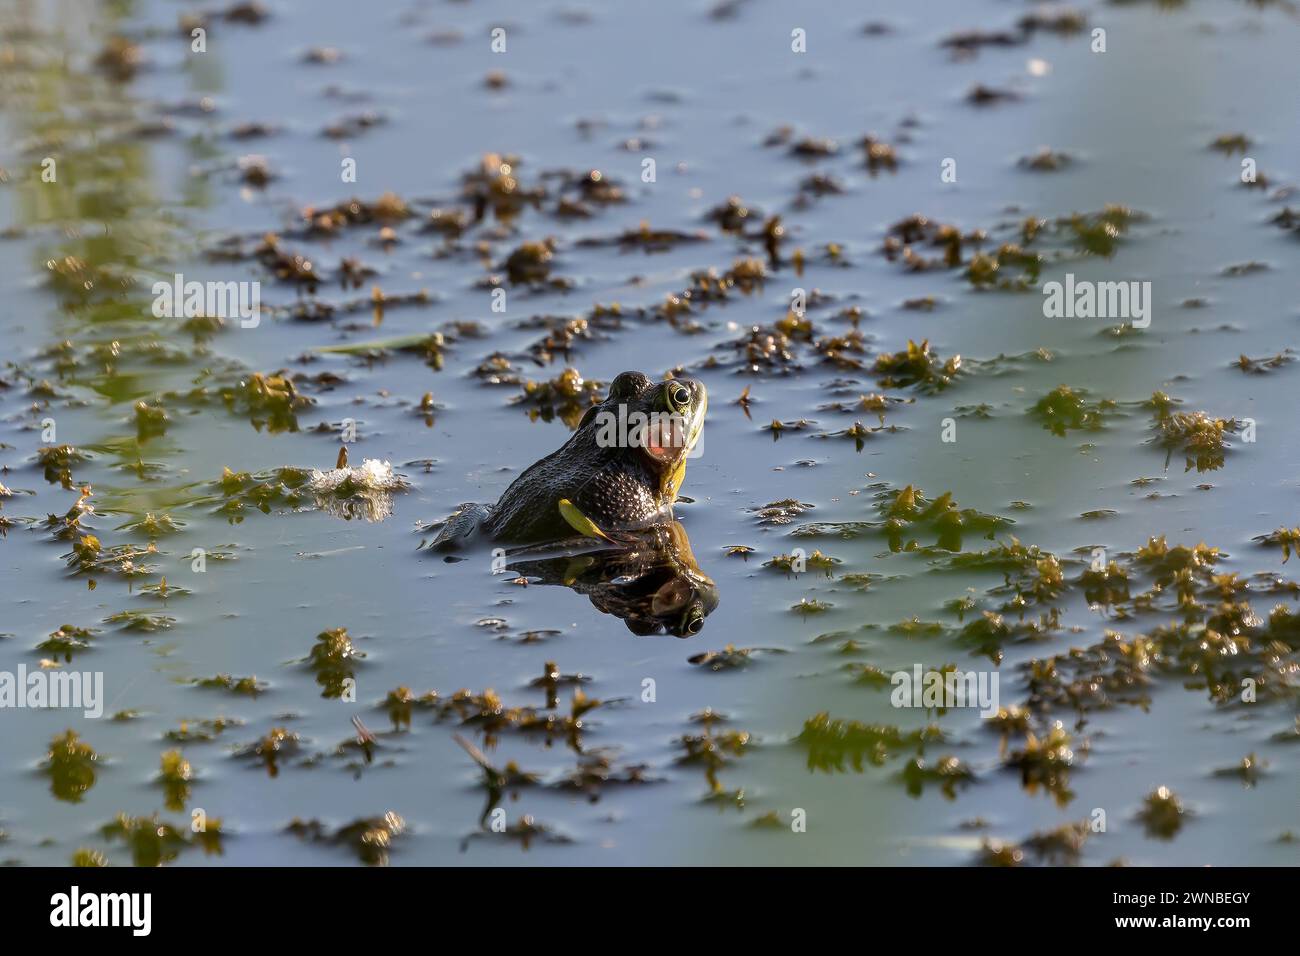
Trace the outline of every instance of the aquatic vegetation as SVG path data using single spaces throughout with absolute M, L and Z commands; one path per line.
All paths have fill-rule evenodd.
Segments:
M 975 859 L 975 865 L 985 867 L 1018 867 L 1024 862 L 1025 854 L 1023 849 L 1017 845 L 984 838 Z
M 42 468 L 46 482 L 59 484 L 67 490 L 73 488 L 72 466 L 90 460 L 89 454 L 68 444 L 54 446 L 43 446 L 37 450 L 37 464 Z
M 1157 666 L 1162 662 L 1158 646 L 1152 641 L 1139 635 L 1127 641 L 1117 632 L 1107 631 L 1102 641 L 1083 649 L 1072 648 L 1066 653 L 1033 660 L 1021 667 L 1025 673 L 1028 692 L 1027 709 L 1036 715 L 1043 715 L 1056 709 L 1073 711 L 1080 715 L 1122 704 L 1146 709 L 1150 702 L 1150 689 Z
M 557 832 L 549 826 L 538 822 L 533 815 L 525 814 L 498 834 L 494 831 L 478 831 L 470 835 L 465 842 L 475 838 L 490 838 L 499 836 L 505 839 L 519 842 L 524 851 L 528 850 L 535 840 L 551 844 L 566 844 L 571 842 L 570 838 Z
M 36 651 L 52 654 L 57 657 L 61 656 L 69 663 L 75 654 L 92 648 L 92 641 L 99 632 L 98 629 L 65 624 L 49 634 L 47 639 L 36 645 Z
M 1279 548 L 1283 551 L 1283 564 L 1290 560 L 1293 550 L 1300 555 L 1300 526 L 1292 528 L 1281 527 L 1269 534 L 1256 536 L 1252 539 L 1264 545 Z
M 399 686 L 388 693 L 380 706 L 387 712 L 395 732 L 409 728 L 414 708 L 418 706 L 423 709 L 436 710 L 439 703 L 437 691 L 430 691 L 417 698 L 407 686 Z
M 305 662 L 315 674 L 317 683 L 322 689 L 321 696 L 336 699 L 342 697 L 349 686 L 354 686 L 356 664 L 367 656 L 355 648 L 346 628 L 336 628 L 320 632 Z
M 1023 746 L 1008 753 L 1004 759 L 1004 766 L 1019 771 L 1024 789 L 1033 795 L 1041 788 L 1053 796 L 1058 805 L 1064 806 L 1074 797 L 1069 788 L 1069 775 L 1076 759 L 1072 738 L 1059 721 L 1053 724 L 1045 736 L 1040 737 L 1031 731 L 1026 731 Z
M 747 225 L 762 218 L 762 211 L 748 205 L 738 196 L 733 195 L 728 197 L 723 203 L 710 209 L 704 218 L 715 223 L 723 232 L 742 234 Z
M 164 753 L 161 758 L 158 780 L 164 790 L 164 802 L 167 809 L 178 812 L 183 811 L 189 799 L 193 773 L 191 766 L 178 750 L 172 750 Z
M 170 824 L 160 820 L 156 814 L 149 817 L 133 817 L 121 812 L 114 820 L 100 829 L 101 836 L 110 842 L 122 841 L 130 852 L 133 865 L 140 867 L 155 867 L 174 861 L 188 845 L 184 834 Z
M 1133 223 L 1144 220 L 1144 215 L 1126 207 L 1108 204 L 1101 212 L 1090 214 L 1076 214 L 1058 220 L 1058 224 L 1063 225 L 1072 232 L 1075 245 L 1080 251 L 1109 258 L 1114 254 L 1120 239 Z
M 797 575 L 806 570 L 815 570 L 823 572 L 826 577 L 831 577 L 833 568 L 844 562 L 840 559 L 825 555 L 819 550 L 815 550 L 810 554 L 802 554 L 795 555 L 781 554 L 763 563 L 762 568 L 773 568 L 782 572 L 788 577 L 792 574 Z
M 504 768 L 499 769 L 490 762 L 481 750 L 458 734 L 454 734 L 453 738 L 480 767 L 483 772 L 483 784 L 487 799 L 479 821 L 482 826 L 494 808 L 498 806 L 506 792 L 537 785 L 541 782 L 537 775 L 523 771 L 515 761 L 508 762 Z
M 684 735 L 678 739 L 683 753 L 677 759 L 677 763 L 684 766 L 703 766 L 710 797 L 727 797 L 717 774 L 744 755 L 752 744 L 751 736 L 748 732 L 733 730 L 715 730 L 710 719 L 703 733 Z
M 1159 786 L 1145 797 L 1138 818 L 1145 826 L 1148 835 L 1166 840 L 1172 839 L 1182 827 L 1187 813 L 1180 799 L 1167 786 Z
M 248 416 L 251 424 L 259 431 L 265 426 L 270 432 L 298 431 L 297 412 L 312 405 L 314 400 L 299 393 L 286 369 L 270 374 L 254 373 L 234 386 L 220 390 L 220 396 L 228 408 Z
M 750 508 L 750 512 L 758 515 L 760 524 L 777 525 L 783 525 L 791 522 L 806 511 L 812 509 L 815 505 L 795 499 L 786 499 L 769 503 L 758 508 Z
M 805 597 L 795 604 L 791 605 L 790 610 L 802 615 L 817 614 L 823 613 L 831 609 L 834 605 L 829 602 Z
M 540 208 L 540 203 L 547 195 L 544 187 L 525 188 L 515 173 L 521 161 L 515 156 L 488 153 L 482 157 L 478 169 L 465 174 L 462 178 L 462 197 L 472 205 L 474 222 L 480 222 L 489 211 L 497 220 L 510 221 L 527 208 Z
M 1201 542 L 1194 546 L 1177 545 L 1170 547 L 1164 535 L 1149 538 L 1148 542 L 1135 553 L 1134 559 L 1152 573 L 1160 584 L 1168 583 L 1181 572 L 1206 572 L 1216 564 L 1221 556 L 1220 549 Z
M 332 830 L 318 820 L 303 821 L 296 818 L 287 826 L 286 831 L 303 840 L 344 847 L 352 851 L 362 863 L 369 865 L 387 865 L 394 842 L 407 830 L 404 818 L 390 810 L 381 816 L 358 819 Z
M 688 657 L 688 663 L 704 667 L 709 670 L 715 672 L 747 667 L 751 661 L 751 656 L 756 649 L 752 648 L 738 648 L 731 644 L 727 644 L 722 650 L 704 652 Z
M 443 366 L 445 353 L 449 344 L 449 338 L 441 332 L 417 333 L 376 340 L 317 347 L 316 352 L 327 355 L 347 355 L 370 363 L 385 359 L 391 351 L 420 356 L 431 369 L 440 370 Z M 393 296 L 382 296 L 377 302 L 373 296 L 367 302 L 372 306 L 390 306 L 399 301 Z M 427 294 L 420 293 L 418 297 L 427 300 Z
M 1289 348 L 1275 355 L 1258 358 L 1250 358 L 1243 354 L 1231 366 L 1249 374 L 1264 374 L 1282 367 L 1294 361 L 1296 357 L 1294 351 Z
M 297 510 L 315 502 L 308 485 L 311 480 L 311 471 L 307 469 L 285 467 L 254 474 L 247 472 L 233 472 L 228 468 L 223 469 L 222 479 L 211 484 L 223 501 L 215 510 L 233 524 L 241 522 L 250 507 L 269 515 L 273 509 Z
M 131 632 L 152 633 L 172 628 L 177 623 L 176 618 L 166 615 L 138 610 L 125 610 L 111 615 L 103 619 L 103 623 L 117 626 L 121 630 Z
M 165 576 L 157 583 L 143 586 L 138 590 L 141 595 L 158 598 L 164 602 L 171 598 L 182 597 L 191 594 L 190 590 L 182 586 L 173 584 L 169 585 Z
M 1096 431 L 1102 428 L 1105 415 L 1117 409 L 1117 403 L 1106 399 L 1095 401 L 1087 400 L 1088 391 L 1083 389 L 1074 389 L 1062 384 L 1039 400 L 1031 409 L 1031 414 L 1039 419 L 1045 428 L 1062 437 L 1070 430 Z
M 1248 151 L 1253 143 L 1245 134 L 1237 133 L 1235 134 L 1222 134 L 1218 136 L 1209 144 L 1209 148 L 1228 154 L 1239 152 L 1244 153 Z
M 1021 844 L 1012 843 L 984 838 L 975 860 L 975 865 L 990 867 L 1018 867 L 1024 863 L 1028 854 L 1032 853 L 1044 866 L 1078 865 L 1083 845 L 1089 834 L 1088 823 L 1084 822 L 1065 824 L 1051 831 L 1036 833 Z
M 1130 600 L 1129 584 L 1130 577 L 1127 569 L 1112 560 L 1102 568 L 1090 567 L 1082 573 L 1078 583 L 1084 590 L 1085 599 L 1093 605 L 1113 606 Z
M 807 751 L 807 765 L 810 770 L 828 772 L 844 772 L 846 762 L 856 772 L 864 772 L 864 761 L 875 766 L 883 765 L 890 757 L 911 750 L 922 752 L 927 743 L 942 743 L 944 739 L 941 729 L 932 725 L 920 730 L 905 732 L 893 725 L 871 725 L 852 720 L 832 719 L 827 712 L 821 712 L 806 721 L 800 734 L 793 741 Z
M 299 755 L 302 748 L 302 739 L 299 734 L 282 727 L 273 727 L 267 734 L 257 741 L 235 750 L 235 757 L 260 762 L 266 769 L 270 778 L 278 777 L 281 761 Z
M 244 696 L 256 696 L 266 690 L 269 685 L 264 681 L 258 680 L 255 676 L 233 677 L 228 674 L 222 673 L 213 677 L 192 680 L 193 685 L 203 688 L 225 690 L 233 694 Z
M 1240 779 L 1244 787 L 1251 788 L 1256 784 L 1262 775 L 1263 769 L 1268 766 L 1268 762 L 1260 759 L 1253 752 L 1243 757 L 1236 765 L 1217 769 L 1213 772 L 1216 777 L 1234 777 Z
M 530 419 L 548 422 L 558 417 L 572 430 L 576 428 L 587 408 L 599 403 L 608 383 L 597 380 L 584 378 L 576 368 L 568 367 L 551 380 L 536 381 L 530 380 L 522 384 L 522 394 L 513 399 L 511 403 L 526 405 Z
M 1044 260 L 1040 254 L 1026 251 L 1019 245 L 1012 243 L 1004 243 L 992 254 L 976 253 L 967 264 L 965 276 L 972 286 L 979 289 L 997 288 L 1003 290 L 1026 291 L 1037 283 Z M 1016 275 L 1013 270 L 1020 270 Z
M 901 352 L 879 355 L 872 370 L 880 377 L 881 386 L 888 388 L 901 388 L 915 385 L 923 392 L 936 392 L 944 390 L 953 384 L 961 370 L 962 362 L 961 356 L 955 355 L 946 360 L 941 359 L 931 351 L 928 340 L 923 340 L 919 345 L 910 339 L 907 348 Z
M 1021 95 L 1011 90 L 990 87 L 983 84 L 977 84 L 968 91 L 965 98 L 968 103 L 977 107 L 986 107 L 1002 103 L 1018 101 Z
M 1223 467 L 1226 452 L 1231 447 L 1227 439 L 1238 430 L 1240 423 L 1235 419 L 1213 418 L 1203 411 L 1193 413 L 1175 412 L 1164 405 L 1156 404 L 1153 427 L 1156 433 L 1151 442 L 1168 450 L 1166 462 L 1177 451 L 1185 456 L 1185 472 L 1195 467 L 1198 473 Z M 1153 403 L 1165 397 L 1158 395 L 1152 398 Z
M 928 784 L 935 784 L 946 799 L 954 801 L 960 788 L 970 785 L 975 779 L 974 773 L 965 763 L 954 756 L 948 755 L 929 762 L 919 755 L 904 762 L 900 775 L 910 796 L 919 798 Z
M 73 803 L 80 802 L 96 782 L 99 756 L 91 746 L 83 741 L 75 731 L 70 729 L 52 739 L 44 760 L 43 769 L 50 779 L 50 791 L 57 799 Z
M 159 406 L 152 406 L 143 401 L 138 401 L 134 407 L 138 441 L 143 442 L 150 438 L 160 436 L 165 433 L 170 421 L 165 409 Z
M 1035 172 L 1055 172 L 1067 168 L 1076 161 L 1067 153 L 1060 152 L 1043 145 L 1032 154 L 1021 158 L 1018 162 L 1021 167 Z
M 936 546 L 945 550 L 960 551 L 962 534 L 973 533 L 992 539 L 995 533 L 1011 523 L 1010 519 L 980 513 L 972 509 L 959 509 L 949 491 L 935 499 L 929 499 L 922 490 L 909 485 L 894 493 L 885 492 L 877 497 L 877 507 L 883 520 L 879 527 L 889 540 L 891 551 L 910 550 L 916 546 L 916 540 L 909 537 L 919 532 L 935 534 L 937 538 Z
M 565 284 L 564 280 L 554 279 L 550 276 L 556 243 L 555 238 L 548 238 L 544 240 L 525 242 L 515 249 L 500 265 L 512 285 L 536 285 L 549 284 L 562 289 Z
M 218 717 L 210 719 L 186 720 L 181 721 L 179 728 L 166 731 L 163 735 L 163 739 L 175 743 L 203 743 L 213 741 L 228 728 L 243 726 L 244 720 L 237 718 Z

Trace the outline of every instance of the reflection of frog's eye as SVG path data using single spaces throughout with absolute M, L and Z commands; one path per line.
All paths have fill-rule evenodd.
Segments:
M 685 386 L 679 383 L 674 382 L 669 384 L 667 390 L 667 395 L 668 401 L 673 411 L 679 412 L 683 412 L 688 409 L 691 403 L 691 394 L 689 389 Z
M 692 635 L 699 633 L 702 629 L 704 625 L 704 613 L 698 604 L 691 606 L 686 612 L 682 621 L 682 629 L 684 633 Z

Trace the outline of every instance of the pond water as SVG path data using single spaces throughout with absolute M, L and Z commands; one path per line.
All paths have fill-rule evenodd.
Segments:
M 1289 3 L 871 3 L 684 2 L 587 4 L 269 2 L 198 11 L 174 3 L 0 2 L 0 280 L 6 293 L 0 356 L 0 673 L 102 673 L 103 717 L 54 708 L 0 708 L 0 858 L 20 863 L 403 864 L 1295 864 L 1300 827 L 1295 560 L 1300 515 L 1297 333 L 1297 10 Z M 625 369 L 699 379 L 709 390 L 709 415 L 675 509 L 681 526 L 629 549 L 503 555 L 481 545 L 449 558 L 425 547 L 459 502 L 493 502 L 524 467 L 562 445 L 593 394 Z M 260 282 L 260 322 L 156 316 L 154 282 Z M 892 674 L 952 666 L 997 684 L 996 709 L 895 707 Z M 1149 289 L 1147 316 L 1047 317 L 1044 286 L 1067 278 Z M 717 598 L 700 631 L 683 639 L 632 625 L 663 582 Z M 405 478 L 395 489 L 313 493 L 308 474 L 334 467 L 340 446 Z M 573 384 L 566 367 L 601 386 L 557 405 L 525 383 Z

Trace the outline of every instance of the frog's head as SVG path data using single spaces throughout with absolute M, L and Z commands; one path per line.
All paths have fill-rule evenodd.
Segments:
M 672 379 L 656 383 L 643 373 L 630 371 L 619 374 L 611 383 L 608 396 L 583 423 L 583 427 L 594 427 L 596 443 L 603 447 L 624 447 L 643 456 L 659 479 L 659 493 L 669 500 L 675 499 L 684 477 L 687 458 L 698 443 L 707 410 L 707 392 L 703 383 L 690 379 Z

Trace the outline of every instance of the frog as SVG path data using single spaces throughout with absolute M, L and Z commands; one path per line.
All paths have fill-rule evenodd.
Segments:
M 588 408 L 571 437 L 558 449 L 526 468 L 510 485 L 495 504 L 462 503 L 441 528 L 431 547 L 439 551 L 457 550 L 480 538 L 523 545 L 562 540 L 575 535 L 613 542 L 624 534 L 670 522 L 685 475 L 687 460 L 698 445 L 708 406 L 707 390 L 701 381 L 674 377 L 657 383 L 640 371 L 624 371 L 611 381 L 606 398 Z

